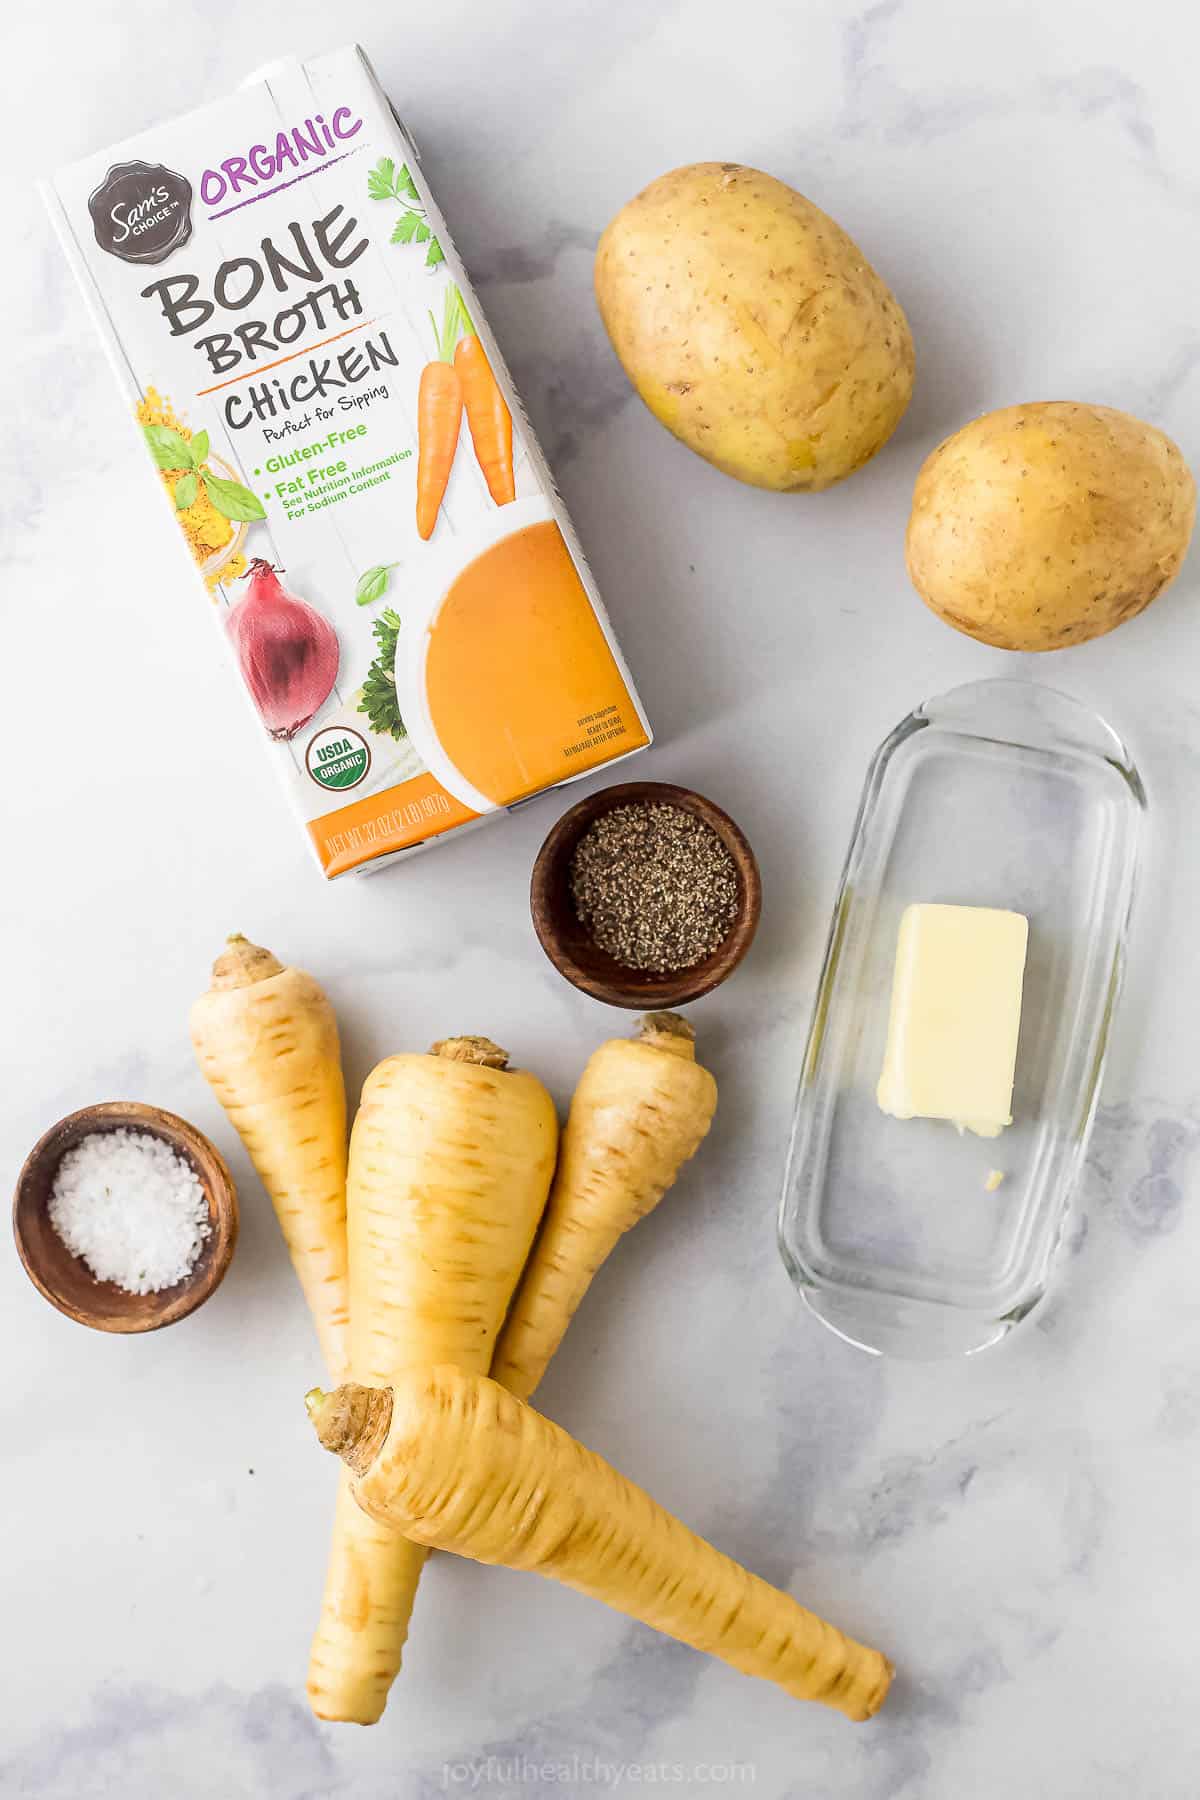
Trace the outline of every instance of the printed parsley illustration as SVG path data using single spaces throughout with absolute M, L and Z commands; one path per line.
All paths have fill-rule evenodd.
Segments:
M 399 711 L 394 670 L 397 640 L 401 624 L 398 614 L 390 608 L 384 610 L 374 622 L 373 628 L 378 650 L 362 688 L 362 697 L 357 710 L 367 716 L 372 729 L 377 733 L 390 735 L 399 742 L 408 735 Z
M 432 231 L 417 188 L 405 163 L 397 169 L 393 159 L 384 156 L 368 174 L 368 194 L 371 199 L 390 199 L 399 202 L 405 209 L 395 223 L 390 240 L 393 244 L 427 244 L 425 266 L 431 270 L 444 262 L 444 254 L 437 238 Z

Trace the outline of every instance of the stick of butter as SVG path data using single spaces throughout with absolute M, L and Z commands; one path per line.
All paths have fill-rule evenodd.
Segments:
M 886 1051 L 877 1091 L 879 1108 L 897 1118 L 945 1119 L 980 1136 L 996 1137 L 1010 1122 L 1028 932 L 1027 917 L 1011 911 L 940 904 L 912 904 L 905 909 L 899 930 Z

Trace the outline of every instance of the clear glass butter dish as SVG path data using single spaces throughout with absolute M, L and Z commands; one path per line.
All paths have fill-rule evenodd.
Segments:
M 958 688 L 918 708 L 883 742 L 870 767 L 834 913 L 801 1078 L 779 1222 L 782 1259 L 811 1309 L 836 1333 L 873 1352 L 925 1359 L 974 1351 L 996 1341 L 1031 1310 L 1043 1294 L 1090 1129 L 1122 970 L 1146 800 L 1140 778 L 1121 741 L 1101 718 L 1076 701 L 1030 682 L 994 679 Z M 900 916 L 915 900 L 1012 909 L 1030 920 L 1011 1124 L 997 1139 L 981 1139 L 942 1121 L 891 1118 L 877 1104 Z

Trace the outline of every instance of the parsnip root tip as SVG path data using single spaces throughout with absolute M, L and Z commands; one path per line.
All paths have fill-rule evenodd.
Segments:
M 430 1054 L 444 1060 L 463 1062 L 499 1070 L 507 1069 L 508 1052 L 486 1037 L 465 1035 L 439 1040 L 430 1046 Z
M 268 950 L 251 942 L 240 933 L 235 932 L 227 935 L 225 948 L 213 963 L 211 989 L 220 992 L 242 989 L 283 973 L 284 965 Z
M 650 1032 L 657 1032 L 682 1037 L 692 1042 L 695 1038 L 695 1030 L 682 1015 L 672 1011 L 647 1012 L 638 1022 L 638 1035 L 646 1035 Z
M 356 1473 L 361 1473 L 371 1462 L 387 1434 L 392 1415 L 393 1397 L 391 1388 L 370 1387 L 350 1382 L 327 1394 L 316 1387 L 305 1396 L 305 1404 L 319 1441 L 325 1449 L 338 1456 Z
M 844 1678 L 853 1690 L 852 1697 L 844 1704 L 833 1702 L 852 1723 L 864 1723 L 875 1717 L 882 1708 L 890 1692 L 895 1673 L 895 1666 L 888 1658 L 861 1645 L 855 1645 L 861 1662 L 858 1669 L 846 1671 Z M 869 1679 L 862 1671 L 862 1662 L 875 1664 L 877 1673 L 867 1686 Z
M 695 1032 L 689 1022 L 676 1013 L 668 1011 L 646 1013 L 639 1021 L 634 1034 L 635 1040 L 689 1060 L 695 1059 Z

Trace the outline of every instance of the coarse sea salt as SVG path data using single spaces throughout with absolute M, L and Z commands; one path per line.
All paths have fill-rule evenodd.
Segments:
M 211 1230 L 204 1188 L 191 1165 L 164 1141 L 151 1134 L 122 1128 L 115 1131 L 91 1133 L 63 1156 L 56 1175 L 49 1204 L 50 1222 L 69 1251 L 83 1260 L 96 1278 L 111 1281 L 132 1294 L 150 1294 L 176 1285 L 194 1265 Z

